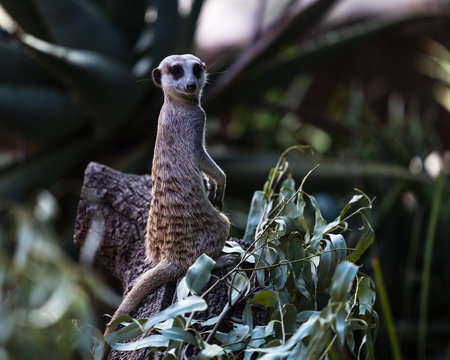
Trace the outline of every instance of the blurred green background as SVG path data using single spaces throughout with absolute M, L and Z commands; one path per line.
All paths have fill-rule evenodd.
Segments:
M 379 258 L 398 342 L 386 330 L 387 307 L 379 307 L 380 331 L 376 346 L 376 358 L 438 359 L 449 358 L 450 305 L 450 196 L 449 172 L 450 166 L 450 5 L 444 1 L 381 1 L 370 4 L 361 0 L 319 0 L 313 1 L 239 0 L 0 0 L 0 359 L 66 359 L 89 358 L 104 301 L 111 303 L 111 296 L 91 269 L 77 265 L 77 250 L 72 243 L 74 221 L 84 170 L 89 161 L 101 162 L 119 170 L 141 174 L 149 173 L 159 109 L 162 103 L 161 91 L 149 81 L 151 71 L 167 54 L 193 52 L 206 62 L 211 76 L 202 103 L 208 115 L 207 134 L 208 150 L 228 175 L 225 209 L 233 223 L 232 236 L 242 236 L 253 191 L 260 189 L 281 152 L 293 144 L 309 145 L 309 151 L 288 158 L 298 180 L 319 163 L 305 190 L 316 195 L 326 219 L 333 219 L 355 186 L 376 199 L 371 221 L 376 235 L 375 245 L 361 263 L 365 272 L 372 274 L 372 258 Z

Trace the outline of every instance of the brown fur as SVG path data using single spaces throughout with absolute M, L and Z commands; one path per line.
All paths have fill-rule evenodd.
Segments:
M 174 55 L 164 59 L 153 74 L 154 82 L 164 90 L 164 103 L 160 113 L 152 167 L 152 193 L 145 245 L 147 254 L 157 265 L 140 276 L 115 313 L 113 319 L 125 314 L 130 314 L 144 298 L 162 284 L 175 280 L 184 274 L 200 255 L 204 253 L 213 258 L 219 256 L 226 241 L 229 230 L 229 222 L 226 216 L 215 208 L 208 198 L 203 179 L 204 173 L 214 185 L 210 188 L 216 191 L 211 198 L 216 205 L 221 206 L 225 189 L 225 175 L 208 154 L 205 148 L 205 123 L 206 117 L 199 100 L 206 77 L 206 68 L 200 60 L 192 55 Z M 182 77 L 174 76 L 169 70 L 176 64 L 182 64 L 184 73 Z M 201 64 L 203 72 L 199 78 L 193 71 L 193 64 Z M 107 327 L 105 335 L 115 330 Z M 107 357 L 106 350 L 103 359 Z

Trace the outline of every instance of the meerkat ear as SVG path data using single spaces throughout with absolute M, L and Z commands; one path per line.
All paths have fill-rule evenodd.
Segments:
M 152 78 L 156 86 L 161 86 L 161 72 L 159 68 L 154 68 L 152 72 Z
M 203 69 L 206 73 L 207 69 L 206 64 L 202 62 Z

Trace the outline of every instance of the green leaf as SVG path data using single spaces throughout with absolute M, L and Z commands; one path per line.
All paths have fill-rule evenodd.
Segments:
M 195 295 L 199 294 L 204 287 L 209 281 L 211 276 L 211 272 L 215 265 L 215 261 L 205 254 L 202 254 L 196 261 L 188 270 L 186 274 L 186 284 L 190 291 Z
M 145 348 L 166 348 L 169 343 L 169 339 L 163 335 L 152 335 L 136 341 L 125 343 L 115 343 L 110 346 L 116 350 L 123 351 L 134 351 Z
M 249 334 L 250 330 L 249 326 L 247 325 L 234 324 L 233 330 L 228 333 L 216 332 L 215 338 L 220 342 L 222 346 L 232 351 L 237 351 L 241 350 L 246 347 L 243 341 L 247 336 Z
M 146 319 L 141 319 L 128 325 L 121 329 L 105 336 L 105 341 L 116 350 L 119 342 L 128 340 L 149 330 L 157 324 L 165 321 L 169 318 L 175 317 L 182 314 L 205 310 L 207 307 L 205 300 L 197 296 L 191 296 L 172 305 L 150 318 Z
M 84 0 L 35 0 L 41 16 L 41 20 L 45 23 L 50 34 L 57 44 L 70 48 L 95 51 L 122 61 L 129 63 L 131 62 L 131 50 L 126 43 L 121 35 L 109 21 L 92 2 Z
M 295 274 L 300 274 L 306 262 L 297 261 L 305 258 L 305 252 L 303 246 L 303 242 L 300 234 L 291 234 L 287 236 L 282 238 L 281 239 L 280 248 L 283 252 L 287 260 L 292 261 L 296 261 L 290 264 Z
M 138 85 L 132 75 L 130 70 L 119 63 L 97 53 L 83 50 L 76 50 L 52 44 L 22 33 L 18 37 L 25 49 L 39 62 L 43 64 L 69 88 L 81 102 L 91 116 L 96 119 L 100 130 L 104 131 L 113 128 L 128 117 L 142 96 L 144 88 Z
M 275 232 L 277 237 L 280 237 L 291 234 L 294 230 L 298 229 L 297 223 L 294 219 L 289 216 L 280 216 L 273 220 L 276 226 Z M 295 207 L 294 203 L 292 205 Z
M 345 320 L 347 319 L 348 313 L 345 308 L 341 308 L 336 315 L 335 320 L 335 330 L 337 337 L 338 335 L 338 340 L 341 346 L 344 346 L 345 342 L 346 332 L 346 326 L 351 324 Z
M 288 277 L 289 266 L 289 262 L 286 260 L 280 260 L 280 265 L 270 269 L 270 282 L 274 289 L 276 290 L 280 290 L 284 288 Z
M 169 340 L 179 341 L 188 343 L 196 345 L 197 341 L 193 335 L 184 329 L 178 328 L 172 327 L 174 328 L 169 328 L 162 330 L 161 334 L 166 338 Z
M 278 294 L 275 291 L 271 290 L 266 290 L 257 293 L 252 301 L 256 304 L 261 305 L 267 308 L 272 307 L 274 307 L 276 303 L 278 298 Z
M 265 344 L 265 340 L 264 337 L 267 336 L 266 333 L 266 326 L 256 326 L 252 333 L 251 339 L 248 343 L 248 345 L 245 352 L 243 360 L 250 360 L 253 354 L 253 352 L 247 350 L 255 349 L 259 347 L 264 344 Z
M 370 279 L 366 277 L 362 277 L 359 283 L 357 295 L 359 303 L 359 314 L 364 315 L 373 311 L 373 306 L 375 302 L 376 293 L 372 288 Z
M 223 348 L 215 344 L 211 345 L 205 342 L 204 343 L 205 348 L 200 352 L 201 353 L 192 359 L 197 360 L 208 360 L 217 357 L 219 357 L 224 354 L 224 352 Z
M 354 263 L 359 260 L 360 256 L 361 257 L 374 241 L 374 234 L 373 230 L 368 222 L 366 222 L 367 229 L 366 231 L 359 240 L 354 250 L 347 256 L 347 260 Z
M 328 234 L 328 235 L 337 255 L 338 260 L 339 262 L 345 259 L 347 255 L 347 246 L 346 242 L 344 238 L 341 234 Z
M 267 201 L 262 191 L 256 191 L 253 196 L 250 208 L 245 232 L 243 240 L 249 243 L 253 242 L 255 239 L 255 235 L 256 229 L 259 223 L 260 223 L 261 217 L 264 211 Z
M 85 121 L 82 110 L 76 103 L 59 91 L 41 87 L 12 87 L 0 86 L 0 128 L 14 134 L 42 143 L 61 141 L 71 135 L 82 126 Z
M 351 289 L 354 280 L 359 269 L 357 266 L 348 261 L 345 260 L 337 265 L 335 273 L 332 282 L 330 292 L 331 297 L 331 301 L 343 301 Z
M 242 315 L 242 323 L 248 325 L 250 330 L 252 331 L 253 329 L 253 314 L 251 308 L 251 306 L 249 302 L 246 302 L 245 305 Z
M 284 328 L 286 333 L 293 333 L 295 324 L 296 324 L 297 310 L 296 306 L 292 304 L 285 304 L 283 310 L 284 314 L 283 316 Z
M 336 253 L 332 250 L 334 249 L 333 245 L 330 241 L 324 240 L 325 244 L 325 248 L 323 249 L 323 253 L 320 254 L 320 262 L 318 268 L 318 290 L 319 292 L 329 287 L 332 278 L 335 272 L 336 267 L 337 263 L 337 258 Z
M 310 195 L 309 198 L 313 207 L 314 207 L 315 211 L 315 224 L 313 234 L 313 236 L 311 240 L 311 250 L 315 253 L 318 249 L 319 245 L 323 238 L 324 233 L 326 229 L 327 223 L 323 217 L 320 211 L 319 206 L 316 200 L 313 196 Z
M 340 219 L 343 219 L 346 214 L 351 207 L 352 204 L 357 202 L 358 201 L 362 198 L 363 198 L 363 195 L 354 195 L 351 199 L 346 205 L 343 209 L 340 214 Z

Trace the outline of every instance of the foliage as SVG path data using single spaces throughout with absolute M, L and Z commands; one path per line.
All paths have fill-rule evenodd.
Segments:
M 52 218 L 55 214 L 56 204 L 55 199 L 47 192 L 41 192 L 37 198 L 36 204 L 32 207 L 27 206 L 15 207 L 8 217 L 0 212 L 0 328 L 2 329 L 0 337 L 0 359 L 76 359 L 92 357 L 95 335 L 100 337 L 100 332 L 93 325 L 94 314 L 89 294 L 96 294 L 104 301 L 110 302 L 114 297 L 93 274 L 91 270 L 84 268 L 69 258 L 57 243 L 51 223 Z
M 155 352 L 164 350 L 166 359 L 184 358 L 188 346 L 194 345 L 200 350 L 194 359 L 211 359 L 215 357 L 251 359 L 253 354 L 262 359 L 292 359 L 296 358 L 321 359 L 331 354 L 339 354 L 339 358 L 372 358 L 377 324 L 377 315 L 374 309 L 375 293 L 373 282 L 354 263 L 373 241 L 373 232 L 363 213 L 372 206 L 372 200 L 359 191 L 346 204 L 337 218 L 328 223 L 323 217 L 315 197 L 304 192 L 305 177 L 297 189 L 284 153 L 271 172 L 263 190 L 255 193 L 247 229 L 247 237 L 250 241 L 249 248 L 245 251 L 236 243 L 228 242 L 228 251 L 241 255 L 241 261 L 199 296 L 199 273 L 211 273 L 213 260 L 203 254 L 189 270 L 177 289 L 178 302 L 151 318 L 136 320 L 126 316 L 117 319 L 110 325 L 115 326 L 125 321 L 129 324 L 115 332 L 105 336 L 105 340 L 116 350 L 129 351 L 149 347 Z M 229 300 L 219 316 L 203 321 L 196 320 L 194 313 L 205 309 L 207 305 L 203 298 L 218 282 L 225 282 L 229 288 Z M 359 215 L 364 223 L 358 231 L 366 230 L 352 249 L 346 243 L 356 233 L 348 225 L 348 220 Z M 229 318 L 230 309 L 239 306 L 244 309 L 241 318 Z M 263 324 L 259 322 L 255 311 L 264 309 L 266 315 Z M 150 330 L 154 330 L 151 335 L 125 342 Z M 231 329 L 227 333 L 219 330 L 226 321 Z M 206 285 L 208 279 L 203 279 L 202 287 Z

